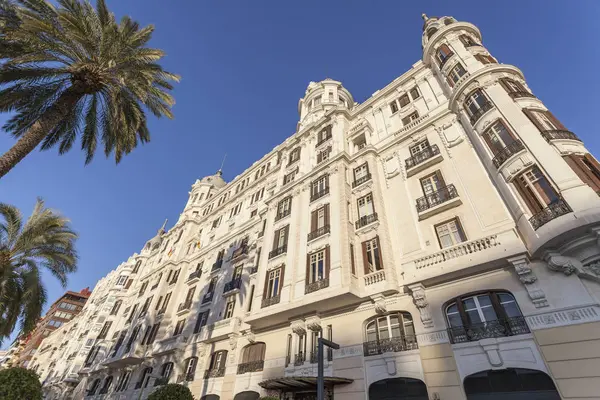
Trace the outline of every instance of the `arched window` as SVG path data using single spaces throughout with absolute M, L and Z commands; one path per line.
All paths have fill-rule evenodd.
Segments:
M 374 317 L 366 322 L 365 331 L 364 355 L 368 356 L 390 352 L 394 352 L 410 350 L 418 348 L 412 317 L 408 312 L 394 312 L 387 315 Z
M 427 37 L 428 39 L 432 37 L 437 31 L 439 29 L 431 27 L 427 31 Z
M 375 382 L 369 386 L 369 400 L 387 400 L 391 399 L 404 400 L 428 400 L 429 398 L 426 385 L 421 380 L 409 378 L 390 378 Z
M 458 343 L 496 337 L 511 336 L 520 334 L 529 333 L 528 327 L 515 299 L 510 293 L 501 291 L 490 291 L 465 295 L 449 302 L 445 309 L 450 334 L 452 343 Z
M 241 362 L 238 366 L 238 374 L 242 374 L 247 372 L 251 372 L 262 371 L 264 366 L 264 361 L 266 348 L 266 344 L 262 342 L 259 342 L 248 345 L 242 351 L 242 357 Z
M 441 69 L 448 59 L 454 54 L 446 44 L 443 44 L 438 47 L 436 54 L 437 60 L 438 58 L 439 68 Z
M 153 372 L 153 368 L 151 367 L 146 367 L 142 372 L 140 375 L 140 379 L 138 381 L 135 386 L 135 389 L 139 389 L 143 387 L 145 388 L 149 385 L 150 376 Z
M 117 300 L 113 306 L 112 311 L 111 309 L 110 315 L 116 315 L 118 312 L 122 304 L 122 300 Z
M 114 376 L 110 375 L 109 376 L 105 378 L 104 383 L 99 393 L 100 394 L 107 394 L 109 391 L 113 381 L 113 377 Z
M 185 362 L 185 378 L 184 376 L 185 381 L 193 381 L 195 376 L 195 372 L 197 364 L 198 358 L 196 357 L 189 357 Z
M 141 259 L 140 261 L 139 259 L 136 263 L 132 273 L 138 273 L 139 270 L 142 263 Z
M 260 396 L 260 394 L 254 391 L 245 391 L 239 393 L 235 395 L 234 400 L 259 400 Z
M 210 359 L 209 369 L 206 371 L 205 378 L 220 377 L 225 376 L 225 370 L 227 355 L 227 351 L 225 350 L 215 351 L 211 356 L 211 361 Z
M 468 400 L 515 400 L 529 398 L 537 400 L 560 400 L 560 396 L 551 378 L 543 372 L 534 370 L 524 369 L 514 369 L 510 368 L 502 370 L 492 370 L 484 371 L 468 376 L 464 381 L 464 387 Z
M 100 380 L 99 378 L 94 380 L 88 390 L 86 395 L 89 396 L 95 395 L 97 390 L 100 385 L 101 379 Z

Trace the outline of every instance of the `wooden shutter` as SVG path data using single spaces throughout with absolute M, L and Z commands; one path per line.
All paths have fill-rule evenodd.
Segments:
M 280 230 L 283 229 L 282 227 L 281 229 L 279 229 L 274 232 L 273 243 L 272 250 L 274 250 L 278 248 L 278 241 L 280 234 Z
M 288 242 L 289 232 L 289 225 L 287 225 L 283 228 L 284 230 L 284 246 L 287 246 Z
M 311 254 L 309 253 L 307 254 L 306 263 L 306 270 L 305 283 L 307 286 L 310 282 L 310 260 Z
M 325 249 L 325 276 L 328 280 L 329 279 L 330 269 L 330 246 L 327 246 Z
M 330 225 L 330 206 L 329 204 L 325 204 L 324 207 L 324 224 L 326 225 Z
M 383 269 L 383 265 L 384 265 L 382 256 L 381 245 L 379 238 L 379 236 L 376 236 L 375 239 L 377 244 L 377 248 L 379 256 L 380 263 L 381 265 L 381 269 Z
M 311 225 L 310 232 L 314 232 L 317 228 L 318 222 L 318 209 L 311 212 Z
M 587 153 L 588 154 L 585 154 L 583 158 L 589 162 L 596 170 L 596 173 L 597 171 L 600 175 L 600 164 L 591 154 Z
M 468 46 L 469 43 L 468 42 L 466 37 L 464 36 L 466 35 L 460 35 L 459 37 L 460 41 L 464 44 L 462 45 Z
M 323 152 L 321 151 L 319 151 L 317 155 L 317 163 L 320 163 L 322 160 L 322 156 Z
M 277 295 L 279 295 L 281 294 L 284 283 L 285 265 L 281 267 L 280 280 L 280 282 Z
M 546 130 L 530 109 L 524 109 L 522 110 L 525 114 L 530 120 L 538 129 L 541 133 L 542 132 Z
M 129 289 L 131 286 L 133 282 L 133 279 L 129 279 L 126 284 L 125 287 L 125 289 Z
M 506 91 L 508 93 L 513 93 L 514 91 L 507 83 L 508 79 L 506 78 L 500 78 L 499 81 L 501 85 Z
M 454 81 L 449 77 L 451 76 L 445 76 L 445 78 L 450 87 L 454 87 Z
M 368 258 L 367 253 L 367 242 L 365 241 L 366 242 L 362 242 L 363 263 L 364 271 L 365 275 L 370 273 L 369 268 Z
M 596 191 L 599 191 L 600 189 L 599 181 L 589 168 L 585 166 L 581 160 L 582 157 L 571 154 L 563 157 L 567 163 L 571 168 L 578 176 L 581 180 Z
M 565 126 L 549 111 L 544 111 L 545 115 L 552 121 L 557 128 L 557 129 L 566 130 L 567 130 Z
M 263 294 L 263 299 L 267 299 L 268 298 L 267 294 L 268 288 L 269 277 L 270 271 L 267 271 L 265 278 Z
M 513 181 L 517 190 L 529 209 L 529 211 L 533 214 L 537 213 L 543 209 L 539 202 L 521 180 L 521 176 L 517 176 Z

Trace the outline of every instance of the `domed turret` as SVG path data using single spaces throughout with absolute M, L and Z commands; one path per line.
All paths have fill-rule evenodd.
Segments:
M 436 17 L 429 17 L 423 13 L 422 17 L 424 21 L 423 28 L 422 45 L 424 48 L 433 35 L 439 30 L 445 26 L 458 22 L 455 18 L 450 16 Z
M 298 104 L 299 122 L 299 128 L 307 125 L 321 118 L 329 110 L 335 107 L 349 109 L 353 108 L 354 101 L 352 96 L 349 91 L 342 86 L 341 82 L 328 78 L 320 82 L 310 82 L 306 90 L 304 98 L 300 99 Z
M 217 191 L 223 187 L 227 184 L 222 177 L 222 171 L 218 170 L 214 175 L 207 176 L 200 179 L 195 182 L 192 186 L 192 188 L 189 194 L 190 196 L 187 204 L 186 209 L 191 206 L 195 204 L 199 204 L 206 199 L 212 196 L 213 193 Z

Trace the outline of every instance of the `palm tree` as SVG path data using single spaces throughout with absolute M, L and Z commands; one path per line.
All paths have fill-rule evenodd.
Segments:
M 154 30 L 153 26 L 142 27 L 129 17 L 123 17 L 119 23 L 107 8 L 104 0 L 98 0 L 96 9 L 87 1 L 73 0 L 58 0 L 56 7 L 46 0 L 0 0 L 0 111 L 14 113 L 3 128 L 18 139 L 15 145 L 0 157 L 0 179 L 41 143 L 41 151 L 57 146 L 60 154 L 69 151 L 79 135 L 86 165 L 91 161 L 98 145 L 103 146 L 106 158 L 113 154 L 117 163 L 137 146 L 150 140 L 150 134 L 146 122 L 147 109 L 156 116 L 173 117 L 171 110 L 175 100 L 168 92 L 173 89 L 171 82 L 180 80 L 178 76 L 164 70 L 157 62 L 164 56 L 164 51 L 146 47 Z
M 11 334 L 20 320 L 20 332 L 25 335 L 32 330 L 39 319 L 46 300 L 46 291 L 41 278 L 41 269 L 47 269 L 59 280 L 63 287 L 66 286 L 68 274 L 76 271 L 77 255 L 74 245 L 78 235 L 71 229 L 68 219 L 45 207 L 42 200 L 38 199 L 31 215 L 25 223 L 17 207 L 0 203 L 0 342 Z

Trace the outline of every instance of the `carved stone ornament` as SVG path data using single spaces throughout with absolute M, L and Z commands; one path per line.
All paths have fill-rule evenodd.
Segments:
M 548 251 L 544 255 L 544 259 L 548 266 L 548 268 L 554 271 L 562 272 L 567 276 L 574 274 L 581 278 L 584 278 L 600 282 L 600 261 L 595 261 L 584 266 L 580 261 L 575 258 L 564 256 L 557 252 Z
M 319 317 L 318 316 L 314 316 L 306 319 L 306 328 L 312 331 L 318 332 L 322 330 L 321 321 Z
M 291 328 L 294 333 L 298 335 L 303 335 L 306 333 L 306 329 L 304 321 L 295 321 L 291 323 Z
M 380 314 L 383 314 L 387 312 L 387 306 L 385 302 L 385 298 L 381 295 L 377 296 L 372 296 L 375 306 L 375 311 Z
M 526 256 L 521 256 L 509 259 L 507 261 L 512 264 L 521 282 L 525 287 L 531 300 L 536 308 L 542 308 L 549 305 L 544 292 L 539 286 L 537 278 L 530 266 L 529 262 Z
M 231 334 L 229 338 L 229 343 L 231 351 L 234 351 L 237 347 L 239 336 L 238 334 Z
M 426 297 L 424 285 L 420 284 L 409 286 L 410 291 L 415 305 L 418 309 L 422 323 L 427 328 L 431 328 L 434 326 L 433 319 L 430 312 L 429 304 Z

